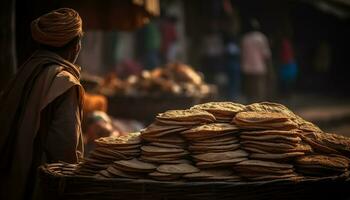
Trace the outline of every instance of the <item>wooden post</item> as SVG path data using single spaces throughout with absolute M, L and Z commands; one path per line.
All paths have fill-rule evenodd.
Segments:
M 5 87 L 7 83 L 12 77 L 15 73 L 16 69 L 16 60 L 15 37 L 15 0 L 2 0 L 0 8 L 0 12 L 2 15 L 0 18 L 0 24 L 1 28 L 0 35 L 0 47 L 1 51 L 0 56 L 0 91 Z

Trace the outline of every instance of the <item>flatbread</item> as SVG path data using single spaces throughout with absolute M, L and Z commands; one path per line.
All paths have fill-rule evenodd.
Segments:
M 158 137 L 165 136 L 171 134 L 179 134 L 184 131 L 188 130 L 191 127 L 180 127 L 178 128 L 170 129 L 162 131 L 156 132 L 143 132 L 141 136 L 143 138 L 147 138 L 147 137 L 151 138 L 154 137 Z
M 226 150 L 226 151 L 238 149 L 240 145 L 238 144 L 230 144 L 230 145 L 214 146 L 197 146 L 191 145 L 187 148 L 191 151 L 209 151 L 214 150 L 212 151 L 217 150 Z
M 209 124 L 201 125 L 182 132 L 182 134 L 217 134 L 229 132 L 239 131 L 239 128 L 236 126 L 231 124 L 223 123 L 211 123 Z
M 218 137 L 209 138 L 205 139 L 196 139 L 196 142 L 210 143 L 225 142 L 230 141 L 234 141 L 238 140 L 238 137 L 230 134 L 231 135 L 226 135 Z
M 179 179 L 182 176 L 178 174 L 175 174 L 163 173 L 157 171 L 147 174 L 152 178 L 159 181 L 171 181 Z
M 286 149 L 293 149 L 298 145 L 296 144 L 291 144 L 283 143 L 271 142 L 255 141 L 249 140 L 247 141 L 245 140 L 240 142 L 242 143 L 240 144 L 245 145 L 249 144 L 258 145 L 262 147 L 262 148 L 265 147 L 271 148 Z
M 261 136 L 247 135 L 241 134 L 240 137 L 243 140 L 263 141 L 267 142 L 268 141 L 284 141 L 290 143 L 298 143 L 302 141 L 300 137 L 296 136 L 297 137 L 291 137 L 279 135 L 259 135 Z
M 182 151 L 184 152 L 174 153 L 170 153 L 166 152 L 162 153 L 152 153 L 142 152 L 142 155 L 146 157 L 161 158 L 176 158 L 183 157 L 189 154 L 190 153 L 186 150 Z
M 239 142 L 238 138 L 237 140 L 236 138 L 235 140 L 223 142 L 210 142 L 206 143 L 206 142 L 197 141 L 190 143 L 194 146 L 218 146 L 225 145 L 238 144 Z
M 198 120 L 199 118 L 202 122 L 201 118 L 204 121 L 215 121 L 215 116 L 210 113 L 206 111 L 202 110 L 194 109 L 189 109 L 187 110 L 169 110 L 163 113 L 157 115 L 156 118 L 161 120 L 165 120 L 184 121 L 193 121 L 194 119 Z
M 227 169 L 203 169 L 205 170 L 199 170 L 201 171 L 194 173 L 186 174 L 182 177 L 186 178 L 191 179 L 201 178 L 216 177 L 224 177 L 229 176 L 234 174 L 233 170 Z
M 305 155 L 305 153 L 303 152 L 291 152 L 287 153 L 275 154 L 269 153 L 271 154 L 263 153 L 252 153 L 248 156 L 252 159 L 265 160 L 280 160 L 292 158 Z
M 194 166 L 189 164 L 163 164 L 165 165 L 160 165 L 157 169 L 157 171 L 162 173 L 177 174 L 185 174 L 199 172 L 200 170 Z
M 188 160 L 182 158 L 180 159 L 171 159 L 167 158 L 169 159 L 163 159 L 165 158 L 162 159 L 150 157 L 146 157 L 142 156 L 141 155 L 140 160 L 153 163 L 166 164 L 192 164 L 192 162 Z
M 247 131 L 243 131 L 239 134 L 246 136 L 266 136 L 275 135 L 279 136 L 294 137 L 298 137 L 301 132 L 297 129 L 294 129 L 290 130 L 286 130 L 288 131 L 282 130 L 263 130 Z
M 281 104 L 270 102 L 261 102 L 259 103 L 255 103 L 245 106 L 245 110 L 247 111 L 262 112 L 267 112 L 282 113 L 291 118 L 297 118 L 297 116 L 289 109 L 285 106 Z
M 299 144 L 293 148 L 275 148 L 277 147 L 264 146 L 256 144 L 242 144 L 242 149 L 244 149 L 250 151 L 260 153 L 258 152 L 271 153 L 279 153 L 298 152 L 312 152 L 312 148 L 309 145 L 301 143 Z M 257 151 L 253 151 L 255 150 L 253 149 L 260 150 L 259 152 Z
M 182 145 L 186 143 L 186 140 L 179 135 L 171 134 L 173 135 L 168 135 L 160 137 L 149 137 L 143 136 L 143 139 L 150 142 L 157 142 L 162 143 L 175 144 Z
M 231 166 L 240 162 L 247 160 L 247 158 L 233 158 L 235 159 L 223 160 L 211 162 L 207 162 L 203 161 L 199 162 L 196 163 L 196 166 L 200 168 L 212 168 L 216 167 Z
M 246 160 L 236 164 L 238 166 L 248 166 L 264 167 L 268 168 L 285 169 L 293 169 L 293 165 L 288 164 L 284 164 L 273 162 L 257 160 Z
M 169 148 L 183 148 L 186 146 L 184 145 L 171 144 L 167 143 L 156 142 L 152 142 L 148 144 L 148 145 L 160 147 Z
M 130 160 L 125 160 L 115 161 L 114 164 L 115 168 L 116 166 L 120 168 L 121 167 L 123 171 L 140 172 L 150 172 L 154 171 L 157 167 L 157 166 L 153 164 L 140 161 L 138 159 L 135 158 Z
M 275 123 L 284 122 L 289 120 L 289 117 L 286 115 L 281 113 L 267 112 L 257 112 L 249 111 L 247 112 L 241 112 L 236 115 L 234 119 L 234 121 L 238 124 L 242 123 L 253 124 L 262 124 Z
M 141 176 L 140 174 L 128 172 L 123 171 L 115 168 L 116 167 L 111 166 L 107 168 L 106 171 L 113 175 L 112 177 L 118 176 L 117 177 L 129 178 L 133 179 L 140 178 Z
M 168 148 L 153 146 L 149 145 L 145 145 L 141 147 L 142 152 L 152 153 L 155 154 L 160 153 L 158 154 L 167 153 L 182 153 L 186 150 L 179 148 Z
M 299 157 L 295 161 L 295 163 L 299 165 L 318 165 L 327 167 L 332 168 L 345 168 L 345 169 L 349 168 L 349 161 L 348 159 L 341 156 L 333 155 L 307 155 Z
M 248 157 L 249 154 L 246 152 L 242 150 L 238 150 L 234 151 L 230 151 L 218 153 L 209 153 L 194 155 L 191 156 L 198 161 L 202 161 L 211 162 L 215 161 L 228 160 L 237 158 Z
M 127 135 L 118 136 L 102 137 L 95 140 L 96 145 L 99 146 L 114 146 L 129 145 L 138 144 L 141 142 L 140 133 L 141 132 L 133 132 L 135 133 L 130 133 Z
M 161 132 L 171 130 L 173 129 L 184 128 L 183 126 L 174 126 L 162 124 L 156 121 L 154 122 L 145 128 L 141 130 L 141 134 L 148 134 Z

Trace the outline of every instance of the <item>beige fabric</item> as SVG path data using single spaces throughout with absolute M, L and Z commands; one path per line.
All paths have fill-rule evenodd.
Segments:
M 50 119 L 48 119 L 49 123 L 48 130 L 43 134 L 43 145 L 44 149 L 45 159 L 41 159 L 42 163 L 43 161 L 54 162 L 63 161 L 71 163 L 76 163 L 80 159 L 83 154 L 83 147 L 80 112 L 79 103 L 79 87 L 74 86 L 70 88 L 69 87 L 68 91 L 56 98 L 50 103 L 49 107 L 53 108 L 49 110 L 45 110 L 45 112 L 51 112 L 47 114 Z
M 74 10 L 69 8 L 60 8 L 44 15 L 34 20 L 31 25 L 31 31 L 33 39 L 39 43 L 55 47 L 61 47 L 68 43 L 74 38 L 83 34 L 82 29 L 82 20 L 78 13 Z
M 12 81 L 0 100 L 0 125 L 2 129 L 0 136 L 0 165 L 1 169 L 0 174 L 3 185 L 0 186 L 0 199 L 23 199 L 23 195 L 28 193 L 28 187 L 31 184 L 29 178 L 33 178 L 31 172 L 35 171 L 33 164 L 38 155 L 32 153 L 37 147 L 35 143 L 39 129 L 45 124 L 41 124 L 41 115 L 43 110 L 51 103 L 74 87 L 78 105 L 79 119 L 82 119 L 83 89 L 79 82 L 80 73 L 80 69 L 56 54 L 46 51 L 38 51 L 23 65 L 13 81 Z M 59 149 L 69 145 L 57 141 L 57 144 L 50 145 L 53 152 L 55 148 L 54 145 Z M 76 137 L 74 146 L 79 147 L 78 139 L 82 139 L 75 134 L 80 134 L 81 130 L 76 133 L 70 133 L 66 132 L 67 135 L 73 135 Z M 61 129 L 61 133 L 54 132 L 57 136 L 63 133 L 65 126 L 55 125 L 54 130 Z M 75 159 L 61 157 L 62 161 L 77 162 L 77 156 L 74 155 Z M 60 116 L 51 113 L 54 118 Z M 73 106 L 69 106 L 65 109 L 69 109 Z M 50 123 L 45 125 L 50 127 Z

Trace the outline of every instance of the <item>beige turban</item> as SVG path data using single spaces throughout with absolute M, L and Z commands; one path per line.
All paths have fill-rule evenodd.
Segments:
M 68 8 L 60 8 L 44 15 L 34 20 L 31 24 L 31 31 L 33 39 L 39 43 L 55 47 L 61 47 L 70 42 L 74 37 L 83 35 L 82 28 L 82 20 L 79 15 L 75 10 Z

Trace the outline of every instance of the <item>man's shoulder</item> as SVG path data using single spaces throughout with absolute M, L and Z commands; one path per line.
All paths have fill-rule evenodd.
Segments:
M 75 85 L 80 85 L 80 82 L 76 77 L 66 70 L 64 69 L 66 68 L 58 64 L 53 64 L 48 67 L 47 72 L 49 74 L 53 74 L 54 76 L 55 81 L 64 82 L 69 82 Z
M 58 97 L 62 95 L 70 89 L 75 86 L 79 87 L 77 88 L 82 88 L 80 81 L 76 78 L 72 74 L 65 70 L 63 66 L 57 65 L 50 65 L 52 66 L 48 66 L 47 73 L 48 77 L 53 77 L 51 78 L 49 83 L 47 95 L 45 101 L 45 106 L 52 102 L 54 100 Z
M 56 76 L 56 79 L 62 79 L 69 82 L 73 83 L 75 85 L 80 85 L 80 81 L 77 78 L 67 71 L 63 70 L 64 71 L 60 71 Z

